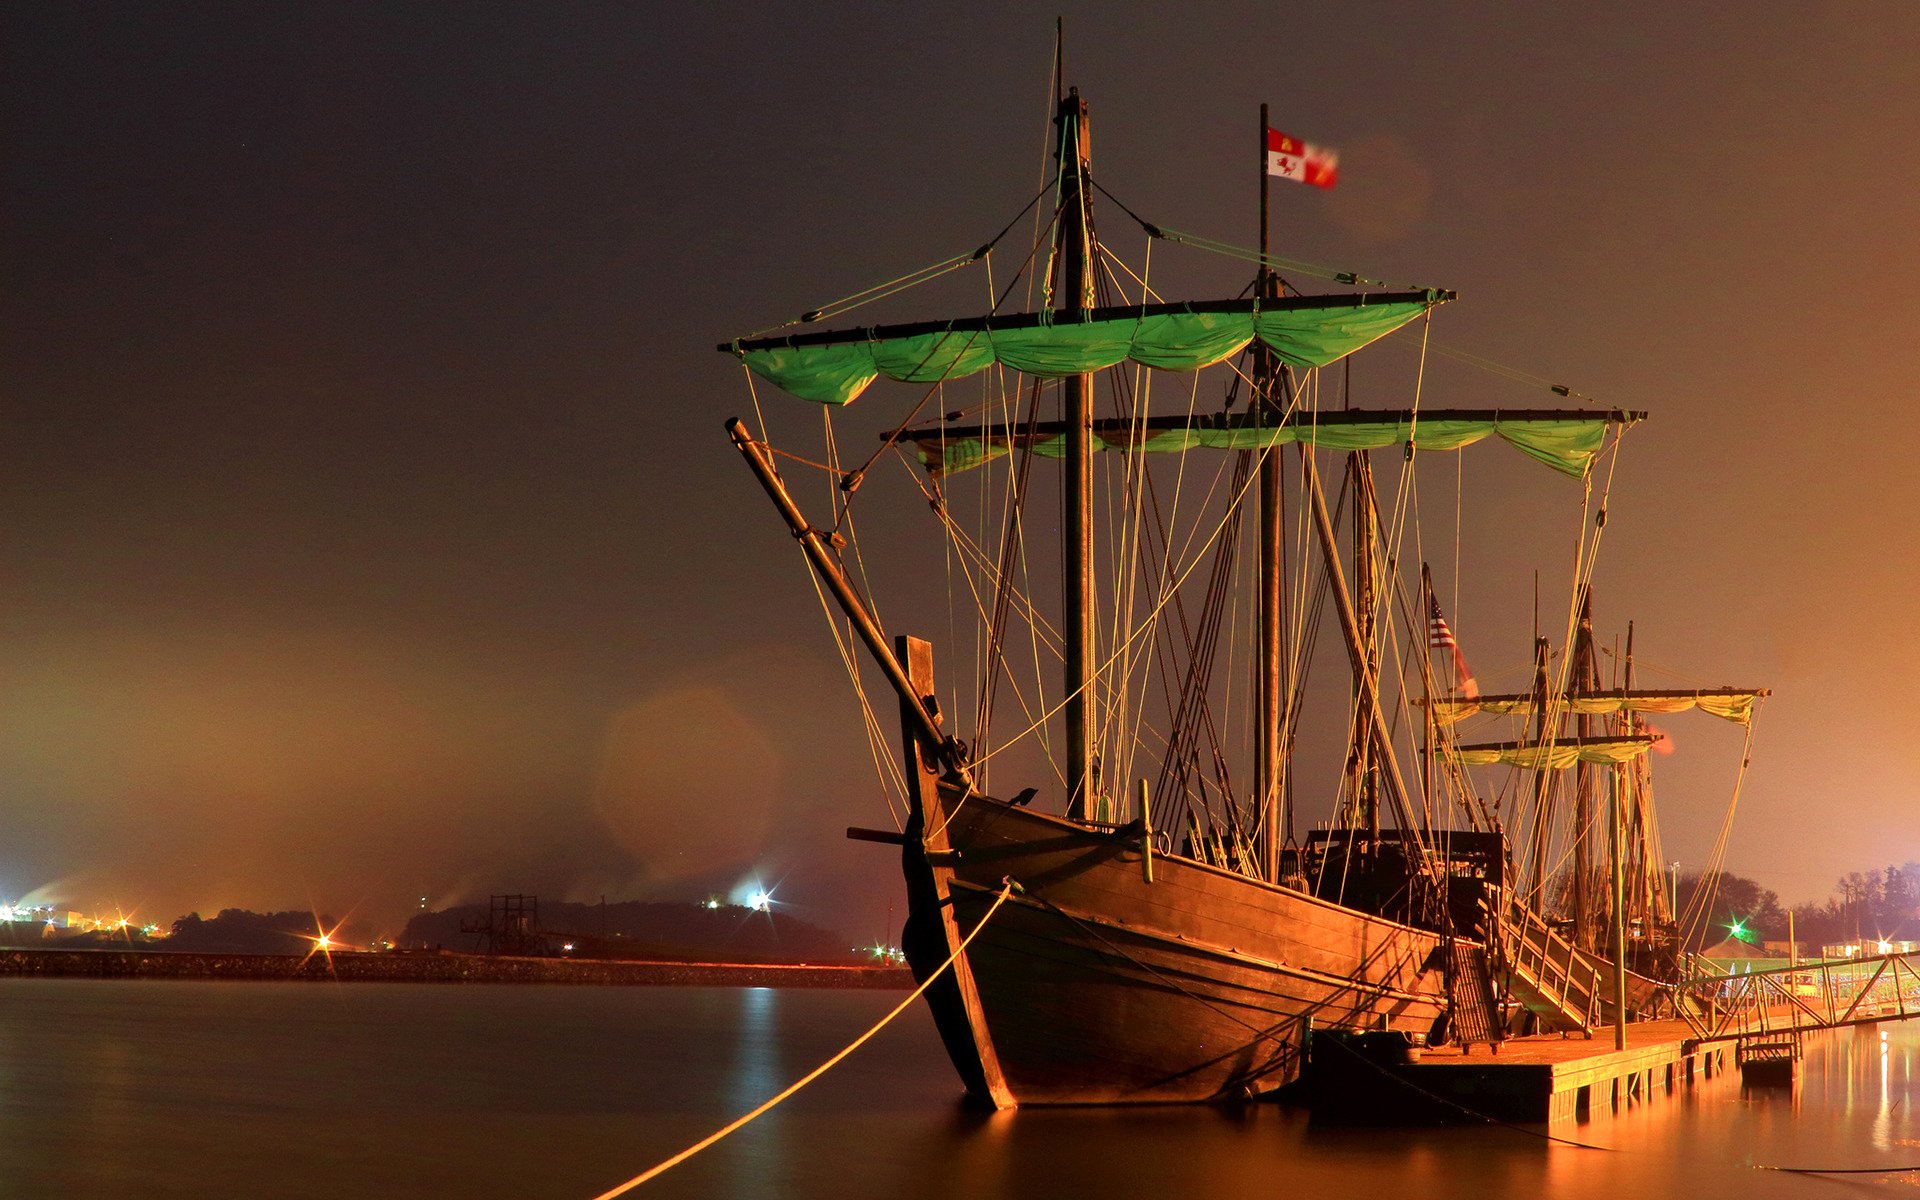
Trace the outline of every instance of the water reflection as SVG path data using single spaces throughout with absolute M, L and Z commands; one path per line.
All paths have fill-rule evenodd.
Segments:
M 792 1080 L 780 1078 L 781 1061 L 779 1033 L 776 1021 L 780 993 L 773 988 L 747 988 L 738 990 L 739 999 L 732 1065 L 728 1078 L 727 1097 L 730 1104 L 742 1112 L 750 1110 L 774 1094 Z
M 146 984 L 0 980 L 0 1196 L 458 1197 L 592 1196 L 698 1139 L 775 1093 L 844 1046 L 898 1000 L 898 993 L 741 990 Z M 648 1197 L 750 1196 L 752 1200 L 1099 1195 L 1105 1200 L 1345 1195 L 1374 1200 L 1426 1197 L 1732 1195 L 1754 1200 L 1839 1187 L 1920 1186 L 1920 1173 L 1821 1180 L 1754 1170 L 1757 1166 L 1893 1167 L 1920 1164 L 1914 1094 L 1920 1022 L 1811 1037 L 1796 1088 L 1744 1091 L 1736 1073 L 1582 1126 L 1545 1129 L 1341 1127 L 1278 1105 L 982 1112 L 967 1107 L 928 1019 L 916 1008 L 787 1104 L 647 1187 Z

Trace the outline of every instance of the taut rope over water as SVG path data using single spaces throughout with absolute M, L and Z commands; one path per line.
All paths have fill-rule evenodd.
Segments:
M 946 972 L 1019 885 L 1008 877 L 992 905 L 949 957 L 904 1000 L 877 1023 L 825 1062 L 756 1108 L 696 1143 L 627 1181 L 597 1196 L 594 1200 L 612 1200 L 649 1181 L 748 1124 L 794 1094 L 843 1060 L 913 1004 L 936 979 Z

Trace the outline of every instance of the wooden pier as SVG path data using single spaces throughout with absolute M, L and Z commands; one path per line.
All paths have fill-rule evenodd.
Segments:
M 1627 1049 L 1615 1051 L 1610 1029 L 1589 1037 L 1553 1034 L 1507 1039 L 1496 1053 L 1487 1046 L 1411 1049 L 1391 1035 L 1343 1035 L 1315 1032 L 1309 1047 L 1307 1103 L 1334 1118 L 1393 1123 L 1457 1123 L 1486 1118 L 1517 1123 L 1585 1123 L 1667 1098 L 1733 1071 L 1734 1047 L 1730 1042 L 1700 1042 L 1685 1021 L 1638 1022 L 1629 1028 Z

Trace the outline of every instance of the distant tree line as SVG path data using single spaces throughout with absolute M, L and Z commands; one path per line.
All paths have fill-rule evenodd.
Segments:
M 335 923 L 330 917 L 303 910 L 264 913 L 229 908 L 206 920 L 195 911 L 172 922 L 172 934 L 165 944 L 165 949 L 206 953 L 304 954 L 312 951 L 320 929 L 334 929 Z
M 1882 938 L 1920 941 L 1920 863 L 1908 862 L 1903 865 L 1847 874 L 1838 880 L 1830 899 L 1792 906 L 1792 932 L 1798 942 L 1813 946 Z M 1746 877 L 1724 873 L 1682 875 L 1679 881 L 1680 912 L 1692 910 L 1704 890 L 1711 896 L 1706 918 L 1688 931 L 1687 949 L 1701 950 L 1730 936 L 1737 925 L 1746 941 L 1786 940 L 1789 928 L 1788 911 L 1775 892 Z
M 757 911 L 730 904 L 716 907 L 682 902 L 625 902 L 594 904 L 559 902 L 539 902 L 530 946 L 524 952 L 538 954 L 569 954 L 575 957 L 705 961 L 847 963 L 860 957 L 842 934 L 817 927 L 788 913 Z M 488 937 L 479 931 L 490 922 L 489 904 L 480 903 L 416 913 L 397 941 L 402 948 L 481 952 L 488 949 Z

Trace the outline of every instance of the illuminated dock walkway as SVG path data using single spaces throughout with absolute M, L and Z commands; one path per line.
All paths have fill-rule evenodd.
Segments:
M 1407 1056 L 1368 1051 L 1368 1040 L 1316 1034 L 1309 1050 L 1308 1102 L 1331 1117 L 1390 1123 L 1451 1123 L 1483 1119 L 1532 1124 L 1589 1121 L 1672 1096 L 1730 1071 L 1734 1064 L 1734 1041 L 1699 1042 L 1693 1027 L 1682 1020 L 1659 1020 L 1630 1025 L 1625 1050 L 1615 1050 L 1611 1029 L 1592 1036 L 1549 1034 L 1503 1040 L 1497 1053 L 1485 1044 L 1424 1049 Z
M 1558 1033 L 1508 1038 L 1496 1050 L 1484 1043 L 1407 1051 L 1382 1034 L 1349 1036 L 1315 1034 L 1308 1050 L 1311 1102 L 1333 1114 L 1372 1120 L 1454 1121 L 1484 1118 L 1532 1124 L 1590 1120 L 1669 1097 L 1743 1066 L 1751 1083 L 1791 1081 L 1803 1036 L 1824 1030 L 1920 1017 L 1920 954 L 1894 954 L 1799 964 L 1773 970 L 1692 978 L 1672 991 L 1672 1002 L 1693 1016 L 1627 1025 L 1625 1049 L 1615 1049 L 1612 1027 L 1595 1027 L 1590 1035 Z

